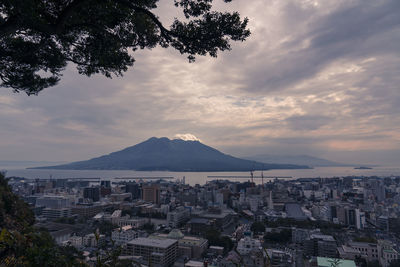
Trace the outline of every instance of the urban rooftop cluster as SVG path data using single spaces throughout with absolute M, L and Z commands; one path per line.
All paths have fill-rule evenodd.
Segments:
M 36 217 L 36 226 L 47 229 L 59 246 L 72 246 L 81 252 L 88 264 L 94 266 L 98 255 L 117 248 L 121 251 L 118 259 L 143 266 L 185 266 L 189 267 L 206 266 L 226 266 L 333 267 L 376 266 L 389 267 L 400 266 L 400 219 L 400 177 L 350 177 L 328 178 L 302 178 L 294 180 L 275 179 L 258 185 L 251 181 L 241 182 L 226 180 L 212 180 L 203 185 L 185 185 L 185 178 L 174 181 L 160 180 L 153 181 L 141 180 L 126 181 L 78 179 L 28 179 L 13 177 L 9 181 L 13 191 L 29 203 Z

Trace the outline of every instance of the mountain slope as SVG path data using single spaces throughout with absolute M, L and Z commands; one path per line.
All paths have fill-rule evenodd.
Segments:
M 262 162 L 267 162 L 277 164 L 286 164 L 305 165 L 313 167 L 330 167 L 349 166 L 353 166 L 347 164 L 339 163 L 324 159 L 306 155 L 278 155 L 265 154 L 261 155 L 246 157 L 246 159 L 251 160 Z
M 306 166 L 300 166 L 288 164 L 269 164 L 248 160 L 239 159 L 229 155 L 224 154 L 213 148 L 205 145 L 197 141 L 186 141 L 179 139 L 157 138 L 153 137 L 141 143 L 110 154 L 88 160 L 55 166 L 41 167 L 36 168 L 55 169 L 92 170 L 127 170 L 150 171 L 158 170 L 167 171 L 241 171 L 275 169 L 286 169 L 309 168 Z

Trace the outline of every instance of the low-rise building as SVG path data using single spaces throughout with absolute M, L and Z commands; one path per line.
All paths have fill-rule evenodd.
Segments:
M 260 250 L 261 248 L 261 244 L 260 240 L 249 237 L 251 236 L 246 236 L 239 240 L 237 247 L 237 251 L 242 255 L 248 254 L 249 253 L 253 250 Z
M 96 247 L 101 246 L 105 244 L 105 235 L 102 234 L 98 235 L 98 239 L 94 233 L 90 233 L 92 234 L 85 235 L 82 240 L 83 245 L 87 247 Z
M 307 255 L 312 256 L 326 257 L 335 258 L 337 255 L 337 245 L 335 240 L 332 236 L 328 235 L 316 234 L 311 234 L 309 238 L 303 242 L 304 253 Z
M 357 258 L 362 256 L 361 252 L 358 250 L 350 246 L 343 245 L 339 247 L 338 246 L 338 250 L 339 256 L 340 258 L 350 260 L 354 260 Z
M 178 256 L 184 256 L 188 258 L 192 258 L 194 259 L 201 258 L 202 254 L 207 250 L 208 244 L 208 240 L 200 237 L 190 236 L 185 236 L 181 231 L 177 229 L 173 229 L 169 234 L 154 234 L 149 238 L 166 239 L 173 239 L 178 240 Z
M 377 244 L 373 243 L 361 242 L 349 242 L 348 245 L 352 248 L 360 252 L 361 256 L 367 260 L 367 261 L 372 262 L 370 261 L 375 261 L 379 259 L 378 249 Z
M 71 215 L 71 209 L 69 208 L 54 209 L 50 208 L 44 208 L 41 215 L 48 219 L 69 218 Z
M 174 228 L 178 227 L 180 225 L 186 221 L 190 218 L 190 210 L 182 206 L 181 206 L 172 211 L 167 213 L 167 222 L 169 227 Z
M 293 265 L 293 256 L 290 252 L 286 251 L 279 250 L 275 249 L 267 249 L 268 258 L 270 262 L 270 266 L 273 267 L 292 267 Z
M 76 235 L 72 236 L 68 239 L 68 243 L 72 246 L 76 248 L 79 248 L 83 246 L 83 238 L 80 236 L 74 236 Z
M 121 245 L 126 243 L 136 238 L 138 238 L 138 232 L 134 230 L 132 226 L 124 226 L 114 230 L 111 235 L 111 239 L 118 245 Z
M 126 248 L 126 253 L 129 255 L 142 256 L 145 261 L 151 263 L 156 266 L 168 266 L 172 265 L 175 261 L 178 255 L 178 241 L 173 239 L 142 238 L 137 238 L 128 242 Z
M 134 228 L 139 228 L 145 224 L 147 220 L 142 218 L 131 218 L 128 216 L 126 217 L 121 217 L 117 219 L 116 220 L 116 224 L 120 227 L 127 226 L 131 226 Z
M 399 252 L 395 249 L 395 245 L 390 241 L 386 240 L 378 240 L 378 245 L 379 261 L 382 266 L 383 267 L 387 267 L 390 265 L 391 261 L 396 260 L 400 258 Z
M 74 214 L 87 218 L 92 217 L 104 210 L 107 207 L 104 205 L 100 205 L 84 204 L 80 204 L 82 205 L 77 205 L 72 207 L 71 209 L 71 213 Z

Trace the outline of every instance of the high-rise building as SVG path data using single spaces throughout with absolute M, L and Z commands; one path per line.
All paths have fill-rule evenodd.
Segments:
M 360 209 L 356 209 L 355 211 L 356 221 L 356 228 L 359 229 L 364 229 L 366 223 L 365 212 L 360 211 Z
M 111 188 L 111 182 L 108 180 L 104 180 L 102 181 L 101 182 L 101 187 L 110 188 Z
M 100 189 L 100 193 L 101 197 L 104 197 L 111 194 L 112 190 L 111 189 L 111 182 L 108 180 L 103 180 L 102 182 L 101 180 Z
M 377 217 L 377 224 L 379 228 L 385 231 L 389 231 L 389 218 L 386 216 L 382 216 L 384 215 Z
M 346 206 L 345 211 L 345 224 L 351 226 L 356 226 L 356 210 L 353 208 L 347 208 Z
M 88 187 L 84 188 L 84 198 L 92 199 L 94 203 L 100 200 L 100 188 L 98 187 Z
M 152 184 L 148 185 L 143 185 L 142 188 L 142 196 L 144 201 L 151 202 L 157 204 L 159 204 L 160 200 L 160 192 L 159 185 L 157 184 Z
M 140 186 L 138 183 L 127 183 L 125 186 L 125 192 L 133 194 L 132 195 L 132 199 L 139 199 L 141 197 Z
M 337 256 L 337 245 L 335 240 L 332 236 L 328 235 L 316 234 L 311 234 L 309 238 L 303 242 L 303 248 L 306 255 L 312 256 L 329 257 L 333 257 L 333 258 Z

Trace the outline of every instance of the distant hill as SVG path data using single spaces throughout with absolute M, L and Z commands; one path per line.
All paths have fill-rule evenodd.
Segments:
M 279 169 L 303 169 L 309 167 L 290 164 L 274 164 L 262 163 L 251 160 L 246 160 L 234 157 L 223 153 L 198 141 L 186 141 L 179 139 L 171 140 L 165 137 L 161 138 L 157 138 L 153 137 L 141 143 L 110 154 L 84 161 L 75 162 L 56 166 L 35 167 L 41 169 L 59 169 L 82 170 L 117 170 L 158 171 L 245 171 L 256 170 Z
M 335 162 L 328 160 L 311 156 L 305 155 L 278 155 L 264 154 L 262 155 L 258 155 L 254 156 L 244 157 L 245 159 L 257 161 L 261 162 L 265 162 L 277 164 L 287 164 L 304 165 L 312 167 L 331 167 L 350 166 L 354 166 L 352 165 Z
M 25 168 L 32 167 L 40 165 L 48 165 L 61 164 L 66 162 L 42 161 L 16 161 L 4 160 L 0 160 L 0 168 L 10 169 L 21 168 Z

